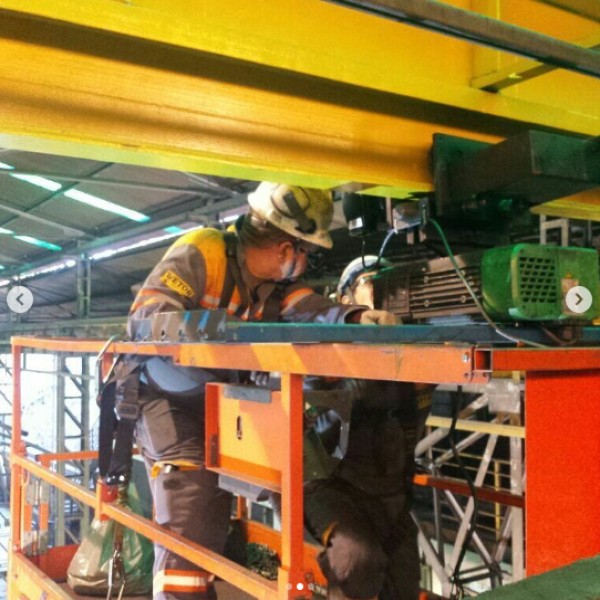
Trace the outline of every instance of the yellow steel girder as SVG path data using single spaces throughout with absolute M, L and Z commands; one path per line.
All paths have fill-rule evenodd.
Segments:
M 556 200 L 542 204 L 531 209 L 534 214 L 590 221 L 600 221 L 600 193 L 596 190 L 589 190 L 570 197 Z
M 582 16 L 600 21 L 600 3 L 596 0 L 539 0 L 542 2 L 555 6 Z
M 428 158 L 432 134 L 439 131 L 493 142 L 524 128 L 539 127 L 591 135 L 600 133 L 597 104 L 565 102 L 561 93 L 526 95 L 521 87 L 510 97 L 473 88 L 472 46 L 466 43 L 315 0 L 205 2 L 138 0 L 134 3 L 105 0 L 89 3 L 60 0 L 2 0 L 0 7 L 0 50 L 4 59 L 0 79 L 0 145 L 10 147 L 254 179 L 271 178 L 328 187 L 354 181 L 393 195 L 431 188 Z M 600 96 L 600 83 L 593 78 L 559 72 L 572 86 Z M 581 21 L 564 22 L 565 37 L 582 33 Z M 469 9 L 468 0 L 456 0 L 451 4 Z
M 570 106 L 599 117 L 598 105 L 600 93 L 591 79 L 591 87 L 586 87 L 585 80 L 575 75 L 560 72 L 556 76 L 556 68 L 548 65 L 530 60 L 524 60 L 506 53 L 478 46 L 474 50 L 474 76 L 471 83 L 474 87 L 495 91 L 516 86 L 514 93 L 511 89 L 505 96 L 527 97 L 533 101 L 542 102 L 544 97 L 551 96 L 553 105 Z M 529 27 L 546 35 L 567 41 L 585 48 L 597 48 L 600 43 L 600 24 L 594 19 L 585 18 L 582 11 L 573 10 L 565 12 L 567 5 L 575 4 L 577 0 L 545 1 L 531 2 L 520 0 L 472 0 L 473 9 L 491 18 L 502 20 L 521 27 Z M 551 77 L 544 77 L 541 85 L 518 85 L 548 73 L 552 73 Z M 582 9 L 585 1 L 579 4 Z

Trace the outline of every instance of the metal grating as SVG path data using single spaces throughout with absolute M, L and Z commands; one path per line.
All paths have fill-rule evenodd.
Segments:
M 519 294 L 524 305 L 535 304 L 538 308 L 540 304 L 548 304 L 551 309 L 558 303 L 556 280 L 557 282 L 557 274 L 556 263 L 552 258 L 535 256 L 531 256 L 521 253 L 518 258 L 518 278 Z

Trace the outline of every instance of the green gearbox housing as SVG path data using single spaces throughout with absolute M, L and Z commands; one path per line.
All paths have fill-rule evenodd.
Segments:
M 518 244 L 510 246 L 495 248 L 486 251 L 482 257 L 481 270 L 483 304 L 490 317 L 497 319 L 540 321 L 550 321 L 571 320 L 590 321 L 600 315 L 600 289 L 598 253 L 595 249 Z M 592 293 L 592 305 L 583 313 L 572 312 L 566 304 L 566 293 L 575 286 L 583 286 Z

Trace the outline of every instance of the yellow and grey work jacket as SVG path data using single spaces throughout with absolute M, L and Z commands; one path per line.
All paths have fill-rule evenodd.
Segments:
M 172 245 L 147 278 L 137 295 L 130 311 L 130 318 L 138 319 L 145 318 L 156 312 L 219 308 L 226 280 L 227 264 L 225 233 L 215 229 L 208 228 L 186 233 Z M 352 312 L 363 311 L 366 307 L 336 304 L 318 294 L 301 282 L 285 283 L 279 306 L 279 322 L 294 322 L 343 323 Z M 250 304 L 240 315 L 242 292 L 235 285 L 227 309 L 228 314 L 237 315 L 244 320 L 262 321 L 265 304 L 278 285 L 273 282 L 262 282 L 253 277 L 246 267 L 242 248 L 238 245 L 236 259 L 244 282 L 249 292 Z

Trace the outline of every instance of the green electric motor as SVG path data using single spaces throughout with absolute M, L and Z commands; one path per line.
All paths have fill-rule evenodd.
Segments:
M 481 264 L 483 306 L 492 318 L 502 320 L 548 321 L 571 320 L 591 321 L 600 315 L 600 292 L 598 252 L 594 249 L 571 247 L 561 247 L 527 244 L 519 244 L 511 246 L 494 248 L 484 252 Z

